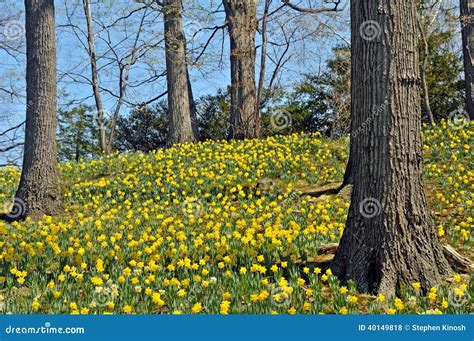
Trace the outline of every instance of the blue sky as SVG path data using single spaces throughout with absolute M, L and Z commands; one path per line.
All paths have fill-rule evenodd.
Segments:
M 338 14 L 338 19 L 324 15 L 304 15 L 289 12 L 285 15 L 292 17 L 291 23 L 284 15 L 276 16 L 269 25 L 269 38 L 274 44 L 269 45 L 268 71 L 266 76 L 267 81 L 273 69 L 273 63 L 281 54 L 286 46 L 277 46 L 283 42 L 280 26 L 284 25 L 284 30 L 293 32 L 294 42 L 285 56 L 291 56 L 279 78 L 279 84 L 286 88 L 290 88 L 306 73 L 316 73 L 322 70 L 333 46 L 344 43 L 350 37 L 347 23 L 348 7 L 342 14 Z M 81 103 L 94 105 L 91 86 L 84 83 L 85 78 L 90 78 L 90 69 L 87 52 L 84 47 L 85 39 L 83 32 L 86 23 L 81 0 L 56 0 L 57 52 L 58 82 L 58 107 L 63 108 L 68 103 L 74 100 L 74 105 Z M 117 99 L 108 92 L 117 93 L 118 85 L 118 66 L 109 59 L 115 56 L 109 49 L 109 43 L 121 57 L 129 53 L 144 11 L 138 11 L 126 20 L 118 21 L 119 18 L 137 9 L 141 5 L 131 1 L 92 0 L 92 10 L 96 35 L 96 50 L 99 57 L 100 79 L 104 104 L 107 111 L 113 111 Z M 189 66 L 194 95 L 198 98 L 204 95 L 215 93 L 219 88 L 224 88 L 230 83 L 229 70 L 229 46 L 225 30 L 219 30 L 214 37 L 197 65 Z M 15 88 L 20 89 L 20 97 L 10 97 L 0 93 L 0 104 L 9 114 L 8 120 L 0 116 L 0 133 L 11 125 L 24 120 L 25 113 L 24 72 L 25 68 L 24 47 L 24 36 L 19 36 L 7 43 L 13 46 L 20 46 L 20 53 L 13 58 L 8 50 L 0 49 L 0 64 L 2 75 L 0 85 L 6 87 L 14 84 Z M 189 41 L 190 54 L 195 57 L 213 32 L 209 28 L 224 24 L 224 15 L 221 1 L 211 0 L 199 1 L 185 0 L 185 32 Z M 157 48 L 149 49 L 130 71 L 130 84 L 138 84 L 154 72 L 158 74 L 164 70 L 164 54 L 163 43 L 159 44 L 163 37 L 161 14 L 155 11 L 148 11 L 145 17 L 143 28 L 140 34 L 139 44 L 157 44 Z M 163 92 L 166 88 L 165 77 L 128 89 L 127 102 L 134 103 L 144 102 Z M 20 24 L 24 22 L 23 1 L 3 0 L 0 4 L 0 17 L 3 28 L 3 40 L 6 36 L 5 25 L 13 21 Z M 126 115 L 131 106 L 122 107 L 121 114 Z M 101 30 L 101 26 L 107 27 L 114 24 L 113 29 Z M 323 1 L 312 1 L 313 5 L 324 3 Z M 257 62 L 260 57 L 260 49 L 257 49 Z M 274 6 L 279 5 L 279 0 L 273 0 Z M 261 37 L 257 34 L 257 47 Z M 260 0 L 259 12 L 262 5 Z

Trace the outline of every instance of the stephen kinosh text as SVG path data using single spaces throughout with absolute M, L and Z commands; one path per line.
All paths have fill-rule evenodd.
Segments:
M 419 325 L 413 324 L 411 330 L 414 331 L 419 331 L 423 332 L 434 331 L 457 331 L 461 332 L 462 331 L 466 331 L 466 326 L 464 325 L 451 325 L 447 324 L 439 325 Z

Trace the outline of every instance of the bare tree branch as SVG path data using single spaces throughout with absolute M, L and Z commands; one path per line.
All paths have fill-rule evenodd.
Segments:
M 288 0 L 281 0 L 285 5 L 299 12 L 311 14 L 314 14 L 326 12 L 335 12 L 340 11 L 342 10 L 338 8 L 341 3 L 342 0 L 336 0 L 332 3 L 334 4 L 334 8 L 303 8 L 293 4 Z

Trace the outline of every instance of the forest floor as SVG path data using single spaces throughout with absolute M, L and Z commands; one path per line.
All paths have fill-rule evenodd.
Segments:
M 422 294 L 415 282 L 393 298 L 358 293 L 353 283 L 343 287 L 329 270 L 312 262 L 322 245 L 337 243 L 343 231 L 349 204 L 347 192 L 314 198 L 299 193 L 326 184 L 339 183 L 342 179 L 348 154 L 348 138 L 335 140 L 323 138 L 318 134 L 295 134 L 261 140 L 210 142 L 182 145 L 148 154 L 138 153 L 117 154 L 83 163 L 64 163 L 60 165 L 63 190 L 65 194 L 65 212 L 61 216 L 10 224 L 0 222 L 0 313 L 71 313 L 76 314 L 143 313 L 312 313 L 472 313 L 474 297 L 474 281 L 467 275 L 452 275 L 444 284 Z M 451 244 L 462 254 L 473 258 L 473 190 L 474 186 L 473 153 L 474 124 L 459 128 L 443 123 L 435 127 L 424 128 L 425 176 L 427 195 L 438 233 L 444 244 Z M 0 170 L 0 203 L 9 203 L 18 183 L 20 171 L 14 168 Z M 9 210 L 9 204 L 0 205 L 0 212 Z

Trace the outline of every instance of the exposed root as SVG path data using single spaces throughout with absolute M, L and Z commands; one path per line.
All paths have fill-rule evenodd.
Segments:
M 459 272 L 464 273 L 474 273 L 474 262 L 458 253 L 454 248 L 449 245 L 443 245 L 443 251 L 444 255 L 450 265 Z
M 452 246 L 448 245 L 443 245 L 443 253 L 450 266 L 455 270 L 460 273 L 474 273 L 474 262 L 468 258 L 463 256 L 456 251 Z M 327 255 L 327 256 L 335 254 L 339 245 L 338 243 L 331 243 L 327 244 L 321 245 L 318 251 L 318 255 Z M 316 261 L 319 256 L 313 261 Z M 329 257 L 324 260 L 329 260 Z

